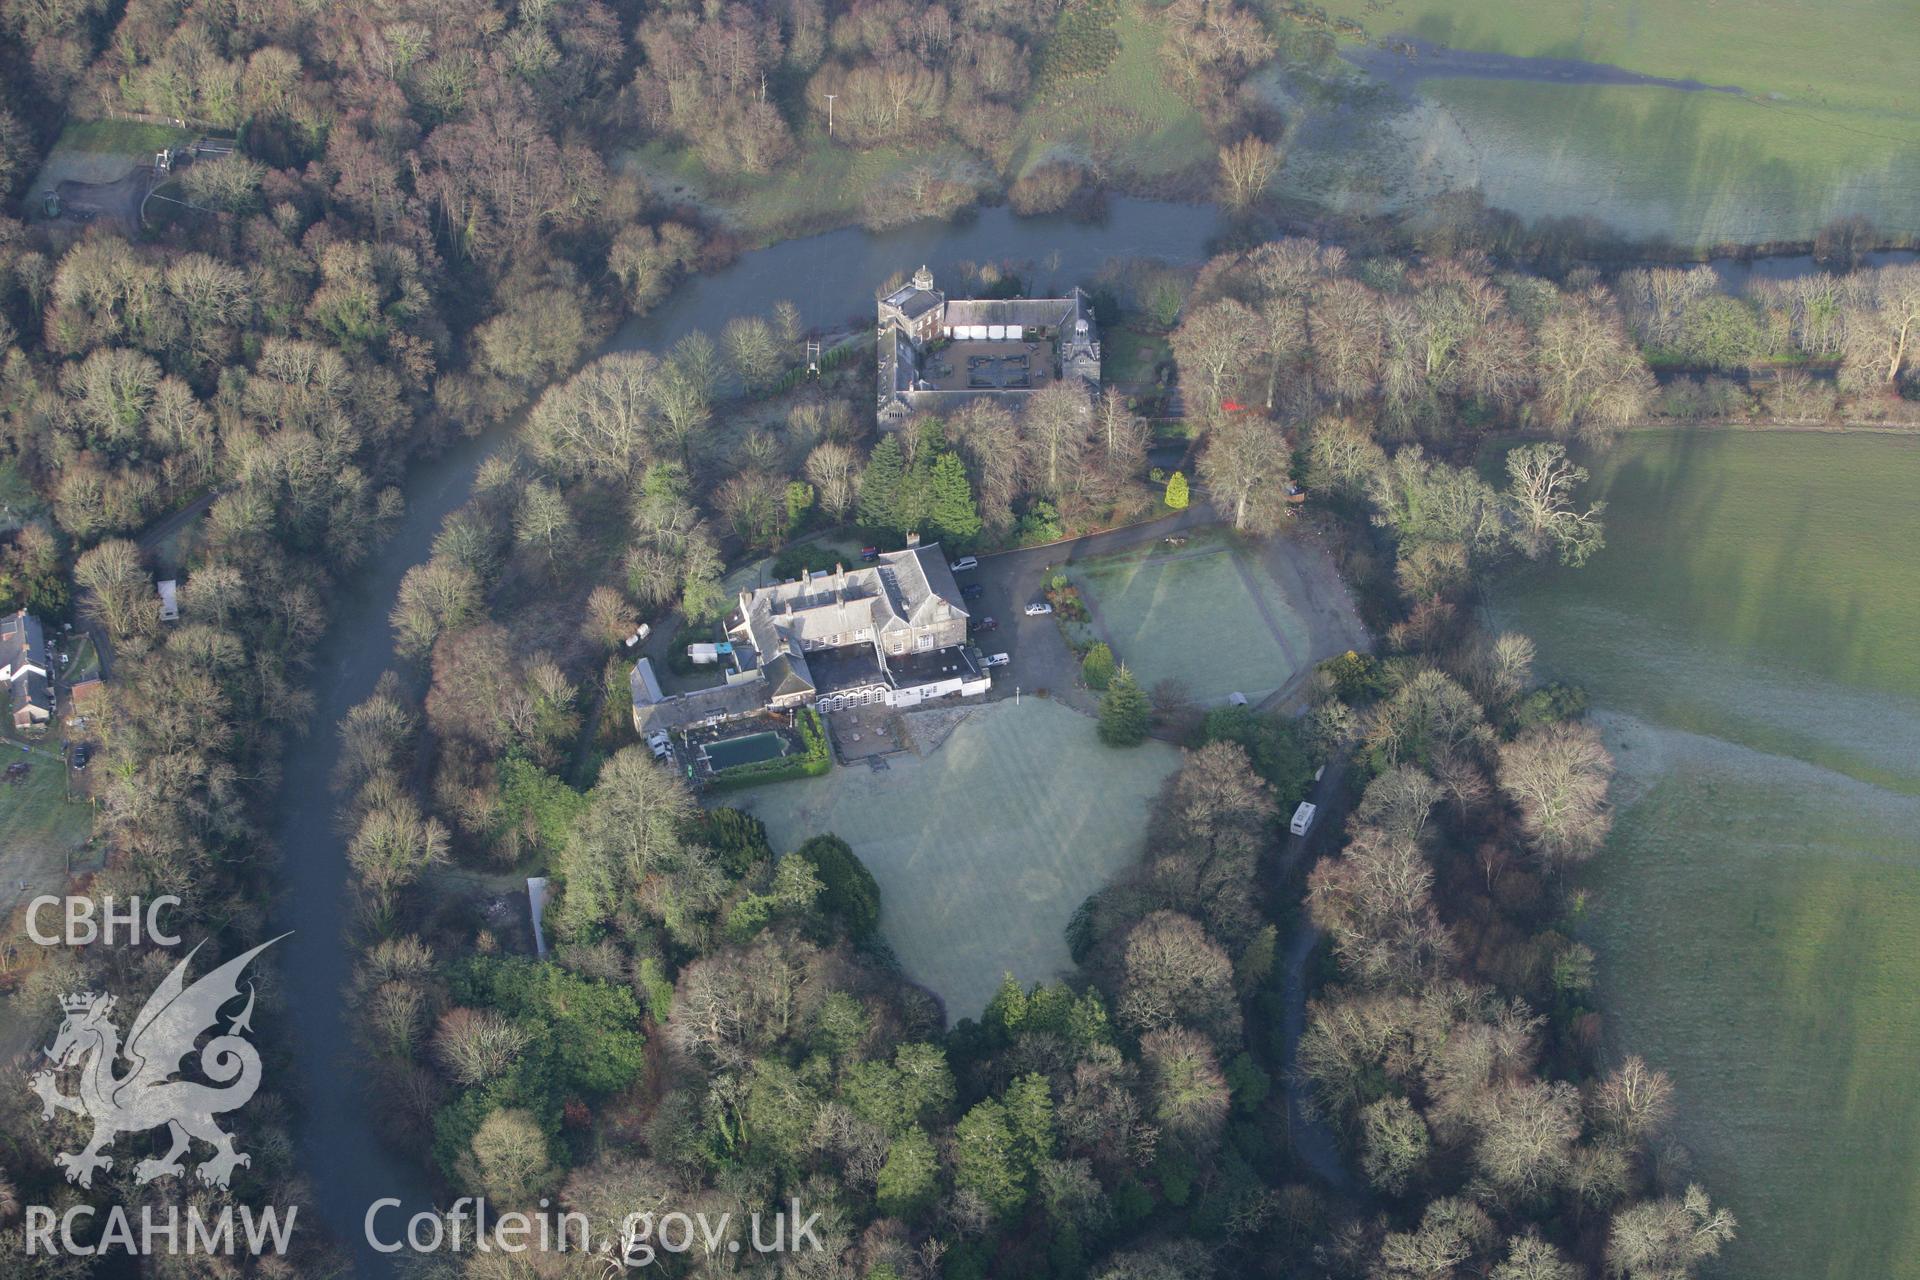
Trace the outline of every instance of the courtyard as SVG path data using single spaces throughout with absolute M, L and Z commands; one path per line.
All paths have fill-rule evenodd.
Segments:
M 878 881 L 884 897 L 880 929 L 910 976 L 942 997 L 950 1021 L 978 1015 L 1007 972 L 1024 983 L 1049 980 L 1072 967 L 1063 932 L 1075 908 L 1138 858 L 1149 803 L 1180 760 L 1177 749 L 1155 741 L 1127 751 L 1102 747 L 1089 718 L 1046 698 L 975 705 L 945 737 L 929 733 L 925 757 L 908 752 L 889 757 L 887 770 L 840 766 L 823 778 L 760 787 L 728 798 L 765 822 L 776 851 L 791 850 L 813 835 L 830 832 L 845 838 Z M 953 707 L 904 717 L 951 717 Z
M 1001 340 L 955 340 L 928 353 L 921 372 L 930 387 L 941 390 L 1027 390 L 1041 388 L 1054 380 L 1054 344 L 1013 339 Z

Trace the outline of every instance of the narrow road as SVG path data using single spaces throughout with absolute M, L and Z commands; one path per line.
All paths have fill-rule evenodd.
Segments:
M 163 518 L 136 536 L 136 543 L 143 552 L 151 552 L 161 543 L 205 513 L 220 496 L 220 490 L 212 489 Z
M 1346 1195 L 1365 1195 L 1365 1190 L 1344 1163 L 1339 1143 L 1325 1123 L 1309 1117 L 1302 1105 L 1306 1087 L 1296 1071 L 1298 1048 L 1305 1026 L 1307 998 L 1307 964 L 1323 935 L 1303 912 L 1283 957 L 1282 1079 L 1287 1101 L 1289 1128 L 1297 1152 L 1309 1168 L 1332 1188 Z M 1323 778 L 1311 788 L 1307 799 L 1318 807 L 1314 826 L 1307 836 L 1289 835 L 1278 858 L 1278 873 L 1282 882 L 1288 882 L 1322 849 L 1336 843 L 1347 805 L 1346 770 L 1330 764 Z
M 165 541 L 203 515 L 220 496 L 218 490 L 211 490 L 166 516 L 135 536 L 135 544 L 142 553 L 150 554 Z M 80 628 L 93 642 L 99 658 L 100 676 L 103 680 L 111 678 L 114 659 L 112 646 L 105 629 L 87 620 L 84 609 L 76 609 Z

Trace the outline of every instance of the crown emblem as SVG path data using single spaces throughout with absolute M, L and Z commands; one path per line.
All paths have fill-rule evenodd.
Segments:
M 103 1013 L 110 1010 L 114 1002 L 114 997 L 89 991 L 62 996 L 60 1001 L 64 1011 L 70 1014 L 90 1012 L 97 1004 Z

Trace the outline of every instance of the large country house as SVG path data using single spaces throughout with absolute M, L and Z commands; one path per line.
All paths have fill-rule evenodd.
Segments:
M 54 700 L 47 646 L 42 624 L 30 614 L 22 612 L 0 618 L 0 683 L 8 687 L 13 729 L 23 732 L 43 732 L 54 714 Z
M 637 663 L 630 679 L 636 729 L 642 734 L 810 705 L 823 712 L 876 703 L 909 708 L 935 696 L 983 694 L 991 683 L 967 649 L 967 615 L 957 583 L 938 544 L 920 545 L 916 536 L 902 551 L 883 553 L 872 564 L 807 574 L 799 579 L 741 592 L 726 625 L 727 642 L 718 649 L 728 668 L 724 685 L 677 695 L 664 695 L 648 658 Z
M 923 265 L 907 284 L 878 300 L 877 419 L 884 426 L 903 421 L 916 412 L 938 412 L 978 398 L 999 399 L 1017 408 L 1026 397 L 1048 386 L 1067 381 L 1097 392 L 1101 374 L 1101 346 L 1090 297 L 1077 288 L 1064 298 L 954 299 L 936 289 L 931 271 Z

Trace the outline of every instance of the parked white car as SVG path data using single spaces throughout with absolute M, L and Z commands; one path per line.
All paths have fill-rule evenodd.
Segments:
M 983 657 L 981 665 L 985 668 L 1003 667 L 1010 664 L 1010 657 L 1008 653 L 1003 652 Z
M 671 739 L 669 733 L 664 730 L 658 730 L 648 736 L 646 740 L 648 746 L 656 759 L 667 759 L 671 752 Z
M 950 571 L 958 573 L 977 569 L 979 562 L 977 557 L 968 555 L 950 563 Z
M 1036 601 L 1025 606 L 1025 615 L 1030 616 L 1043 616 L 1053 613 L 1052 605 L 1045 601 Z

